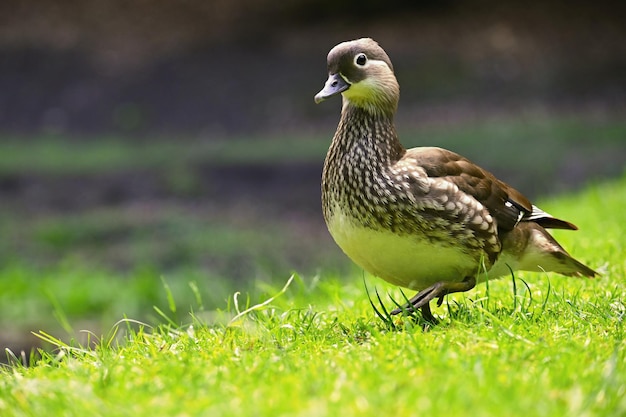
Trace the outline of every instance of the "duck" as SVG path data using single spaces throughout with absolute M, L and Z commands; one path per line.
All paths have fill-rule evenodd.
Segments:
M 313 99 L 317 104 L 337 95 L 342 95 L 341 116 L 323 165 L 321 188 L 323 217 L 334 241 L 352 261 L 364 270 L 395 285 L 418 292 L 404 306 L 394 309 L 391 314 L 420 311 L 424 320 L 436 322 L 429 305 L 434 299 L 440 307 L 446 295 L 471 290 L 479 283 L 509 275 L 516 271 L 553 272 L 570 277 L 596 277 L 598 273 L 568 254 L 546 229 L 578 230 L 574 224 L 554 217 L 534 205 L 522 193 L 466 158 L 449 150 L 431 146 L 406 149 L 400 141 L 394 123 L 400 91 L 391 60 L 381 46 L 370 37 L 340 43 L 331 49 L 327 57 L 328 79 Z

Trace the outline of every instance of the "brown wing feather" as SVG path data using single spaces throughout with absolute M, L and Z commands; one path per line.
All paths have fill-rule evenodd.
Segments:
M 430 177 L 445 177 L 456 185 L 462 191 L 472 196 L 487 208 L 498 224 L 498 228 L 503 231 L 510 231 L 521 221 L 532 221 L 546 228 L 556 228 L 576 230 L 576 226 L 568 222 L 553 217 L 534 206 L 523 194 L 472 162 L 456 153 L 441 148 L 429 147 L 409 149 L 405 156 L 417 159 L 419 163 Z

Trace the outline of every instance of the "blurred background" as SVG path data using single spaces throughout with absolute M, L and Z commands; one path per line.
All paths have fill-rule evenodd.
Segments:
M 15 352 L 39 344 L 30 331 L 67 332 L 70 336 L 85 328 L 103 335 L 124 315 L 148 322 L 156 320 L 154 305 L 183 322 L 188 311 L 224 308 L 234 290 L 253 295 L 282 285 L 294 270 L 308 283 L 316 276 L 343 276 L 356 270 L 329 238 L 321 216 L 319 184 L 323 159 L 339 117 L 340 99 L 314 106 L 313 97 L 326 80 L 326 54 L 336 43 L 364 36 L 374 37 L 391 56 L 402 92 L 397 122 L 405 146 L 440 145 L 468 156 L 533 198 L 565 192 L 589 183 L 623 175 L 626 159 L 626 3 L 617 1 L 532 1 L 528 2 L 431 0 L 347 1 L 191 0 L 29 1 L 5 0 L 0 5 L 0 345 Z M 168 292 L 179 305 L 175 310 L 168 301 Z

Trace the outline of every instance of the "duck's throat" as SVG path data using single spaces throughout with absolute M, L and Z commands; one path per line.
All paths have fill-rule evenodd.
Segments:
M 385 177 L 390 166 L 396 163 L 406 152 L 398 139 L 391 116 L 380 113 L 373 113 L 359 107 L 347 106 L 343 109 L 341 119 L 325 160 L 322 182 L 322 197 L 324 214 L 328 221 L 337 204 L 344 210 L 365 221 L 369 216 L 368 212 L 374 210 L 379 199 L 386 194 Z
M 379 171 L 383 167 L 389 166 L 399 160 L 406 151 L 399 141 L 394 125 L 392 116 L 384 113 L 370 112 L 365 109 L 353 106 L 345 106 L 342 112 L 342 116 L 327 155 L 326 165 L 342 166 L 343 170 L 356 169 L 363 171 Z

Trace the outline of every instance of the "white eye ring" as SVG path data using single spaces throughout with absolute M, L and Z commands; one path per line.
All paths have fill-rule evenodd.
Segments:
M 356 65 L 360 66 L 364 66 L 367 62 L 367 56 L 363 53 L 361 53 L 356 56 L 354 61 Z

